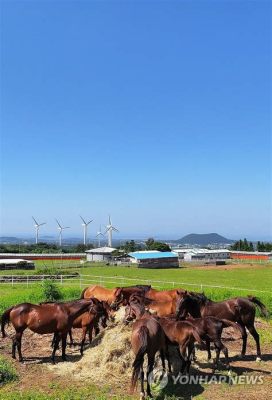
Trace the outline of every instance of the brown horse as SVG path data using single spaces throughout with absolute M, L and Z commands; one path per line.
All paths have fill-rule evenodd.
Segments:
M 195 341 L 196 342 L 205 347 L 205 344 L 201 338 L 199 334 L 198 329 L 189 322 L 185 321 L 177 321 L 167 318 L 157 318 L 169 342 L 174 345 L 178 346 L 178 353 L 180 357 L 182 365 L 181 368 L 181 373 L 183 373 L 185 369 L 189 373 L 190 366 L 191 362 L 191 354 L 193 350 Z
M 120 306 L 124 306 L 128 305 L 130 297 L 135 294 L 136 296 L 136 294 L 140 296 L 145 296 L 145 294 L 151 290 L 151 286 L 140 285 L 136 285 L 136 286 L 117 288 L 117 290 L 115 293 L 115 300 L 111 305 L 111 307 L 115 310 L 117 310 Z
M 167 290 L 160 291 L 152 288 L 146 293 L 145 297 L 150 298 L 148 299 L 155 300 L 161 302 L 168 301 L 177 300 L 177 299 L 183 291 L 182 289 L 178 290 L 177 289 Z
M 165 365 L 164 356 L 165 354 L 168 360 L 169 371 L 171 371 L 168 355 L 165 335 L 157 319 L 153 317 L 147 312 L 145 310 L 143 306 L 132 304 L 126 307 L 125 323 L 127 323 L 136 318 L 132 328 L 132 332 L 131 341 L 132 349 L 135 355 L 135 359 L 133 363 L 133 371 L 131 381 L 131 393 L 134 392 L 138 377 L 140 374 L 141 386 L 141 399 L 145 399 L 144 378 L 144 373 L 143 366 L 145 353 L 147 356 L 148 361 L 147 372 L 147 396 L 152 397 L 150 386 L 150 374 L 152 373 L 155 359 L 156 352 L 160 352 L 163 368 L 165 371 Z
M 177 301 L 177 316 L 184 319 L 188 313 L 195 318 L 211 316 L 235 322 L 240 325 L 242 333 L 242 338 L 243 342 L 241 355 L 244 356 L 246 353 L 247 338 L 246 327 L 253 337 L 256 343 L 257 353 L 257 361 L 261 360 L 261 352 L 259 339 L 259 335 L 256 330 L 254 325 L 256 309 L 255 305 L 259 307 L 261 313 L 264 317 L 268 315 L 268 311 L 264 305 L 255 297 L 249 296 L 246 298 L 240 297 L 234 298 L 220 302 L 215 302 L 208 299 L 204 294 L 194 293 L 184 293 Z
M 208 353 L 208 360 L 212 359 L 211 358 L 210 344 L 214 342 L 216 357 L 213 367 L 213 373 L 218 367 L 220 352 L 223 351 L 225 358 L 227 368 L 229 371 L 230 367 L 228 356 L 228 350 L 222 342 L 221 338 L 223 329 L 228 327 L 232 327 L 236 330 L 238 330 L 242 335 L 242 331 L 240 326 L 234 322 L 223 319 L 219 319 L 214 317 L 193 318 L 191 317 L 186 319 L 186 321 L 191 323 L 198 331 L 201 338 L 206 344 L 206 349 Z M 188 351 L 191 353 L 191 350 Z
M 115 308 L 124 303 L 124 302 L 128 303 L 128 300 L 131 294 L 136 292 L 141 293 L 150 290 L 151 286 L 139 285 L 128 287 L 117 287 L 112 289 L 108 289 L 98 285 L 97 285 L 84 289 L 80 297 L 86 299 L 94 297 L 101 301 L 106 301 L 110 305 L 111 305 Z
M 82 328 L 82 335 L 80 347 L 80 354 L 83 355 L 84 346 L 86 338 L 87 332 L 89 336 L 89 342 L 92 343 L 92 335 L 94 330 L 97 335 L 99 332 L 99 322 L 101 319 L 101 324 L 104 329 L 107 325 L 106 322 L 109 317 L 107 311 L 102 302 L 97 299 L 97 306 L 98 308 L 96 313 L 92 309 L 85 312 L 79 316 L 73 321 L 72 327 L 73 329 Z M 69 333 L 70 340 L 70 344 L 73 345 L 72 330 L 70 330 Z
M 143 304 L 147 310 L 148 310 L 153 314 L 155 314 L 160 317 L 170 316 L 175 314 L 176 310 L 176 300 L 164 301 L 160 301 L 152 300 L 141 295 L 136 294 L 132 294 L 129 299 L 129 304 L 134 303 Z
M 74 320 L 88 309 L 95 313 L 98 311 L 95 299 L 88 300 L 81 300 L 73 302 L 73 305 L 68 306 L 64 303 L 53 303 L 38 305 L 27 303 L 23 303 L 10 308 L 3 313 L 1 321 L 1 326 L 2 336 L 6 337 L 5 328 L 6 323 L 11 322 L 16 332 L 14 339 L 13 337 L 12 353 L 12 357 L 16 359 L 16 347 L 19 355 L 19 361 L 22 362 L 23 358 L 21 350 L 21 341 L 24 330 L 28 328 L 32 331 L 39 334 L 47 334 L 52 333 L 56 334 L 56 338 L 52 354 L 52 361 L 55 362 L 55 353 L 58 347 L 60 341 L 62 338 L 62 359 L 65 360 L 67 355 L 65 355 L 67 334 L 71 328 Z

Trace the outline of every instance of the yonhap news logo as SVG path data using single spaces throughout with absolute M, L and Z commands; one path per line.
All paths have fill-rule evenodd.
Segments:
M 148 379 L 149 384 L 154 388 L 160 390 L 166 387 L 169 382 L 173 385 L 191 385 L 195 384 L 202 385 L 218 384 L 241 385 L 259 385 L 263 384 L 263 375 L 212 375 L 214 376 L 206 375 L 182 375 L 180 374 L 176 375 L 168 374 L 165 370 L 161 369 L 155 369 L 149 374 Z

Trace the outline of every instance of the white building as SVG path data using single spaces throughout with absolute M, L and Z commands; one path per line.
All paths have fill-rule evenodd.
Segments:
M 180 248 L 176 249 L 171 250 L 178 254 L 179 258 L 180 259 L 184 259 L 184 261 L 208 261 L 225 260 L 230 258 L 230 251 L 226 249 L 215 249 L 215 250 L 196 248 Z
M 112 259 L 112 253 L 117 249 L 110 247 L 108 247 L 104 246 L 106 247 L 101 247 L 93 249 L 88 250 L 85 252 L 87 256 L 87 261 L 101 262 L 106 261 L 111 261 Z

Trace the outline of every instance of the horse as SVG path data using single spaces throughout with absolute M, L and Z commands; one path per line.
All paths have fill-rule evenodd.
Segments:
M 168 340 L 168 342 L 178 347 L 178 353 L 182 364 L 180 373 L 184 373 L 185 368 L 188 374 L 189 372 L 191 361 L 191 354 L 193 350 L 195 342 L 198 342 L 201 346 L 205 347 L 205 344 L 202 339 L 198 331 L 198 329 L 189 322 L 185 321 L 176 321 L 169 318 L 163 317 L 165 318 L 157 318 Z
M 133 364 L 133 370 L 131 380 L 130 392 L 133 393 L 135 390 L 137 379 L 140 374 L 141 386 L 141 393 L 140 398 L 145 400 L 144 376 L 143 363 L 145 354 L 147 355 L 148 363 L 146 377 L 147 375 L 147 391 L 146 389 L 147 396 L 152 397 L 149 377 L 153 370 L 156 352 L 160 352 L 163 370 L 165 370 L 165 361 L 164 356 L 166 355 L 168 362 L 169 371 L 171 371 L 171 367 L 169 360 L 165 335 L 158 320 L 148 313 L 141 305 L 132 304 L 126 306 L 124 323 L 127 323 L 137 318 L 132 327 L 131 345 L 135 356 Z
M 124 306 L 128 305 L 130 297 L 134 294 L 138 294 L 139 296 L 143 296 L 151 290 L 151 286 L 143 285 L 137 285 L 135 286 L 131 286 L 127 287 L 115 288 L 117 289 L 115 293 L 115 299 L 111 306 L 112 309 L 117 310 L 120 306 Z
M 133 303 L 144 304 L 145 308 L 150 312 L 153 314 L 155 314 L 160 317 L 170 316 L 175 314 L 176 310 L 176 300 L 164 301 L 160 301 L 152 300 L 141 295 L 136 294 L 132 294 L 129 299 L 129 304 Z
M 72 324 L 73 329 L 82 328 L 82 335 L 80 347 L 80 354 L 83 355 L 84 346 L 87 332 L 89 336 L 89 342 L 92 343 L 92 334 L 94 329 L 96 336 L 99 332 L 99 322 L 101 319 L 101 324 L 103 328 L 106 328 L 106 322 L 108 318 L 108 314 L 102 302 L 94 298 L 97 308 L 96 312 L 93 311 L 91 307 L 86 311 L 75 319 Z M 74 345 L 72 334 L 72 329 L 68 332 L 70 339 L 70 345 Z M 66 305 L 68 306 L 73 304 L 73 302 L 67 302 Z M 52 344 L 54 344 L 55 338 L 55 334 L 53 339 Z
M 241 330 L 243 343 L 242 347 L 241 356 L 244 357 L 246 353 L 247 337 L 246 327 L 256 342 L 257 356 L 256 361 L 261 361 L 261 353 L 259 337 L 254 325 L 256 310 L 255 304 L 260 309 L 261 315 L 266 316 L 268 315 L 268 311 L 263 303 L 255 297 L 249 296 L 247 298 L 243 297 L 232 298 L 221 302 L 215 302 L 207 298 L 204 294 L 194 293 L 183 293 L 182 298 L 181 295 L 177 301 L 177 309 L 176 313 L 177 317 L 184 318 L 188 313 L 195 318 L 211 316 L 235 322 L 240 326 Z
M 152 288 L 146 293 L 145 297 L 149 298 L 147 299 L 155 300 L 160 302 L 176 300 L 184 291 L 185 290 L 179 289 L 181 290 L 174 289 L 170 290 L 166 290 L 160 291 L 153 288 Z
M 94 285 L 94 286 L 84 289 L 81 295 L 81 299 L 87 299 L 91 297 L 94 297 L 101 301 L 106 301 L 110 305 L 111 305 L 116 309 L 122 303 L 129 298 L 130 295 L 135 292 L 141 293 L 150 290 L 151 286 L 142 285 L 138 285 L 129 287 L 117 287 L 112 289 L 108 289 L 98 285 Z
M 230 367 L 228 355 L 228 350 L 222 342 L 221 338 L 223 329 L 228 327 L 232 327 L 236 330 L 238 330 L 242 335 L 242 331 L 240 326 L 234 322 L 224 319 L 220 319 L 213 317 L 194 318 L 190 317 L 185 320 L 190 323 L 197 329 L 199 334 L 201 338 L 206 344 L 206 349 L 208 353 L 208 360 L 212 359 L 211 358 L 210 343 L 214 343 L 215 348 L 216 356 L 213 367 L 213 374 L 218 367 L 220 352 L 223 351 L 225 358 L 227 369 L 230 370 Z M 195 359 L 195 353 L 193 358 Z M 191 350 L 188 351 L 191 353 Z
M 2 337 L 6 338 L 5 327 L 6 323 L 11 322 L 14 328 L 16 333 L 13 339 L 12 350 L 12 357 L 16 359 L 16 347 L 19 355 L 19 362 L 23 362 L 23 358 L 21 350 L 21 344 L 23 333 L 27 328 L 36 333 L 41 334 L 47 334 L 52 333 L 56 334 L 51 358 L 53 363 L 55 362 L 55 353 L 58 347 L 60 341 L 62 338 L 62 359 L 66 361 L 66 348 L 67 334 L 71 328 L 74 320 L 88 309 L 92 312 L 96 313 L 98 311 L 95 299 L 88 300 L 84 300 L 74 301 L 72 305 L 68 306 L 64 303 L 50 303 L 38 305 L 27 303 L 23 303 L 9 308 L 3 313 L 1 321 L 1 327 Z

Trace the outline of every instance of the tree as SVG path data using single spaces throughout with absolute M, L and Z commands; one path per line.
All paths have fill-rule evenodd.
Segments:
M 165 243 L 157 241 L 156 242 L 153 238 L 149 238 L 145 243 L 146 245 L 146 249 L 149 250 L 156 250 L 164 252 L 171 251 L 170 246 Z

